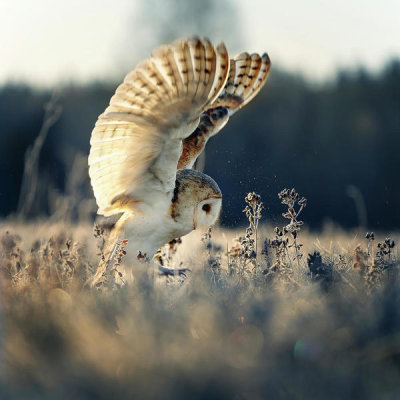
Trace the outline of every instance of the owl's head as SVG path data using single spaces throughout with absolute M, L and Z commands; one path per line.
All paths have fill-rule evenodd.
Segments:
M 190 169 L 177 170 L 176 182 L 174 193 L 171 203 L 170 210 L 170 214 L 174 221 L 179 224 L 182 230 L 185 231 L 182 235 L 187 233 L 202 226 L 209 226 L 214 224 L 220 213 L 222 202 L 222 194 L 216 182 L 208 176 L 198 171 Z

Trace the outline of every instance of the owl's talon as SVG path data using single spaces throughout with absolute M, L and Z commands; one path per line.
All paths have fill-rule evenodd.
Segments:
M 165 266 L 158 265 L 159 272 L 159 276 L 167 276 L 165 277 L 174 276 L 181 276 L 185 278 L 187 277 L 187 273 L 188 271 L 191 272 L 191 270 L 187 268 L 178 269 L 174 269 L 163 267 Z

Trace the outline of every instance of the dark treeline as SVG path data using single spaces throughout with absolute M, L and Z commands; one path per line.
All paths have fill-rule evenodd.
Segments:
M 400 225 L 399 153 L 400 149 L 400 62 L 392 61 L 378 74 L 370 74 L 364 70 L 340 72 L 334 82 L 322 85 L 314 85 L 298 76 L 285 73 L 273 68 L 265 89 L 255 100 L 233 118 L 220 134 L 210 141 L 206 154 L 206 172 L 218 182 L 224 194 L 223 225 L 234 226 L 242 222 L 243 196 L 249 191 L 256 191 L 262 195 L 265 206 L 264 215 L 267 220 L 279 221 L 282 208 L 276 194 L 285 187 L 294 187 L 310 201 L 303 218 L 311 227 L 318 228 L 329 218 L 347 228 L 366 224 L 363 210 L 365 206 L 368 229 L 398 229 Z M 62 88 L 60 100 L 63 110 L 60 118 L 50 131 L 40 156 L 40 179 L 49 189 L 64 192 L 71 166 L 78 153 L 88 154 L 91 130 L 98 115 L 103 111 L 116 87 L 116 83 L 96 83 L 83 86 L 71 86 Z M 0 214 L 4 216 L 16 212 L 26 150 L 34 141 L 40 129 L 44 113 L 43 107 L 50 97 L 51 92 L 36 90 L 20 84 L 7 84 L 0 89 Z M 39 200 L 39 213 L 50 213 L 49 200 L 42 196 Z M 83 197 L 91 196 L 90 190 L 81 187 Z M 86 168 L 81 173 L 86 181 Z

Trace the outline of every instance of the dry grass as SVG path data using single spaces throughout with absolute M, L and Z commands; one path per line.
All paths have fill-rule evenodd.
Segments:
M 247 198 L 250 226 L 241 238 L 234 241 L 242 232 L 215 230 L 201 237 L 201 232 L 194 232 L 160 253 L 164 265 L 191 269 L 185 275 L 162 277 L 144 262 L 135 262 L 133 280 L 120 273 L 109 273 L 98 288 L 90 289 L 86 283 L 95 272 L 101 238 L 94 239 L 90 225 L 2 223 L 0 243 L 1 303 L 0 313 L 1 339 L 6 350 L 0 353 L 0 399 L 95 399 L 124 398 L 175 399 L 348 398 L 370 399 L 375 398 L 395 399 L 400 397 L 400 306 L 399 254 L 389 241 L 384 248 L 384 238 L 367 239 L 360 234 L 327 230 L 318 235 L 301 231 L 296 207 L 287 199 L 289 225 L 275 230 L 267 226 L 258 226 L 257 213 L 261 212 L 260 198 Z M 121 264 L 122 252 L 114 263 Z

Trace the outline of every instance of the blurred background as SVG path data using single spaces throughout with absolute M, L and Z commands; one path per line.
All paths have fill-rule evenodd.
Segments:
M 251 190 L 261 194 L 265 205 L 264 218 L 273 223 L 281 218 L 281 206 L 276 194 L 285 187 L 293 187 L 310 202 L 303 219 L 313 229 L 320 229 L 330 220 L 346 228 L 358 227 L 377 230 L 398 229 L 400 225 L 400 40 L 400 1 L 388 0 L 383 7 L 373 0 L 298 1 L 224 0 L 95 0 L 61 2 L 52 0 L 2 0 L 0 7 L 0 33 L 2 40 L 0 53 L 0 216 L 19 215 L 24 218 L 51 217 L 75 220 L 94 218 L 96 209 L 87 174 L 87 158 L 91 131 L 98 115 L 102 113 L 115 89 L 128 71 L 160 44 L 195 34 L 209 37 L 214 43 L 224 40 L 231 55 L 244 51 L 268 52 L 272 61 L 272 70 L 265 88 L 243 111 L 235 115 L 224 130 L 208 144 L 205 160 L 205 172 L 216 180 L 224 193 L 223 226 L 232 227 L 244 223 L 243 196 Z

